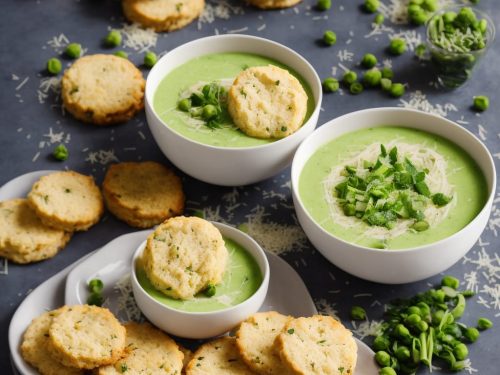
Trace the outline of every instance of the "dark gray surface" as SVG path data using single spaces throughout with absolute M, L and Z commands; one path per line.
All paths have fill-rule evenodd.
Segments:
M 63 117 L 54 96 L 50 95 L 42 105 L 38 102 L 37 93 L 46 60 L 56 54 L 46 42 L 61 33 L 89 49 L 89 53 L 105 52 L 100 43 L 109 26 L 117 27 L 123 22 L 119 1 L 71 0 L 34 1 L 4 0 L 2 4 L 0 59 L 2 87 L 0 94 L 1 123 L 0 144 L 0 185 L 17 176 L 34 170 L 68 168 L 94 175 L 99 183 L 107 166 L 88 161 L 89 152 L 112 149 L 119 161 L 152 160 L 168 163 L 154 142 L 142 114 L 125 125 L 100 128 L 80 123 L 68 116 Z M 162 52 L 199 37 L 245 28 L 243 32 L 269 38 L 294 48 L 311 62 L 322 78 L 331 74 L 331 68 L 341 62 L 337 53 L 345 49 L 354 52 L 354 61 L 342 63 L 352 68 L 366 51 L 381 57 L 390 58 L 384 51 L 388 41 L 387 31 L 378 37 L 366 38 L 371 29 L 372 16 L 361 13 L 358 6 L 363 1 L 333 0 L 333 9 L 323 14 L 310 9 L 314 1 L 306 0 L 294 10 L 263 12 L 244 6 L 229 19 L 218 18 L 212 23 L 193 24 L 180 31 L 160 36 L 155 51 Z M 411 92 L 422 90 L 433 104 L 453 103 L 458 110 L 449 112 L 448 118 L 465 122 L 464 126 L 479 136 L 479 124 L 486 132 L 481 134 L 492 154 L 500 152 L 498 120 L 500 116 L 498 81 L 500 74 L 500 43 L 498 38 L 466 87 L 451 92 L 435 89 L 428 84 L 432 79 L 428 66 L 415 61 L 412 52 L 393 59 L 397 80 L 410 83 L 410 88 L 403 99 L 409 100 Z M 303 250 L 297 243 L 281 255 L 300 273 L 321 310 L 335 312 L 350 327 L 348 312 L 352 303 L 368 308 L 370 319 L 380 320 L 383 310 L 381 305 L 396 297 L 409 296 L 439 282 L 440 275 L 418 283 L 398 286 L 386 286 L 363 281 L 346 274 L 329 263 L 306 242 Z M 0 307 L 0 363 L 4 374 L 8 366 L 7 328 L 12 314 L 27 293 L 59 270 L 119 235 L 132 229 L 107 214 L 104 220 L 87 232 L 76 234 L 66 249 L 55 258 L 41 263 L 22 266 L 9 264 L 8 275 L 0 275 L 3 288 Z M 268 215 L 264 220 L 284 225 L 295 225 L 290 191 L 285 185 L 289 180 L 289 170 L 285 170 L 280 175 L 256 185 L 236 189 L 239 208 L 226 210 L 232 201 L 222 197 L 234 189 L 207 185 L 184 175 L 188 209 L 215 209 L 219 206 L 223 220 L 236 225 L 247 222 L 257 203 Z M 493 293 L 488 294 L 488 287 L 499 289 L 500 265 L 498 260 L 489 268 L 470 262 L 460 262 L 448 271 L 462 280 L 472 272 L 477 272 L 479 293 L 470 304 L 462 321 L 472 324 L 477 316 L 485 316 L 499 323 L 500 303 Z M 389 98 L 377 91 L 368 91 L 359 96 L 333 94 L 325 95 L 319 124 L 350 111 L 371 107 L 400 105 L 401 101 Z M 498 374 L 498 329 L 494 329 L 483 334 L 479 342 L 470 346 L 470 357 L 479 374 Z M 476 245 L 468 256 L 476 261 L 481 251 L 493 258 L 498 255 L 497 225 L 493 219 L 482 238 L 482 245 Z M 63 132 L 71 155 L 67 162 L 57 163 L 49 157 L 54 144 L 39 144 L 47 140 L 50 129 L 55 133 Z M 489 94 L 492 104 L 490 110 L 478 116 L 469 109 L 473 94 Z M 336 30 L 338 37 L 338 45 L 327 49 L 317 42 L 326 28 Z M 494 0 L 483 0 L 478 7 L 490 13 L 499 29 L 500 9 Z M 140 63 L 143 55 L 130 49 L 132 61 Z M 26 77 L 30 78 L 22 87 L 15 90 Z M 499 220 L 500 212 L 495 210 L 493 218 Z M 409 29 L 385 22 L 390 27 Z M 19 80 L 12 80 L 12 74 L 18 75 Z M 269 194 L 272 190 L 280 195 Z

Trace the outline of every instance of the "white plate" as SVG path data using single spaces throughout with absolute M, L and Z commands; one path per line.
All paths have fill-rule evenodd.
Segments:
M 8 336 L 12 362 L 15 367 L 13 371 L 22 375 L 37 375 L 37 372 L 22 359 L 19 349 L 24 331 L 33 319 L 46 311 L 54 309 L 66 304 L 75 304 L 84 303 L 87 297 L 86 285 L 89 280 L 95 277 L 99 277 L 107 287 L 104 292 L 106 296 L 110 297 L 108 302 L 111 309 L 117 309 L 117 292 L 111 287 L 130 272 L 130 261 L 133 251 L 145 238 L 150 231 L 141 231 L 121 236 L 69 266 L 47 280 L 31 292 L 19 306 L 14 314 L 10 323 Z M 294 316 L 309 316 L 317 313 L 314 303 L 306 287 L 297 273 L 283 260 L 277 256 L 267 253 L 271 271 L 269 290 L 262 309 L 267 310 L 274 309 Z M 37 171 L 20 176 L 3 185 L 0 189 L 0 200 L 12 199 L 25 196 L 30 191 L 32 184 L 41 176 L 54 171 Z M 358 347 L 358 361 L 356 369 L 356 375 L 373 375 L 378 373 L 378 369 L 373 359 L 373 351 L 365 344 L 356 339 Z

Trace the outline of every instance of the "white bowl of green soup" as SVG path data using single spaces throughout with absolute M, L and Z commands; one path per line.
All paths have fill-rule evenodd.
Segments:
M 486 226 L 490 213 L 496 185 L 496 176 L 494 162 L 486 147 L 470 132 L 445 118 L 418 111 L 400 108 L 376 108 L 351 113 L 332 120 L 319 128 L 301 144 L 293 160 L 291 173 L 295 208 L 300 223 L 311 242 L 328 260 L 345 271 L 361 278 L 382 283 L 394 284 L 418 281 L 442 272 L 454 264 L 470 250 Z
M 214 289 L 212 293 L 200 292 L 190 299 L 173 299 L 155 288 L 149 280 L 142 261 L 142 256 L 147 242 L 140 245 L 133 257 L 132 264 L 132 286 L 135 299 L 142 312 L 152 323 L 169 333 L 181 337 L 195 339 L 202 339 L 220 335 L 232 329 L 249 316 L 257 312 L 263 303 L 268 290 L 270 270 L 266 255 L 263 250 L 251 237 L 237 229 L 224 224 L 212 222 L 221 233 L 228 251 L 228 259 L 222 280 Z
M 303 139 L 313 131 L 317 123 L 322 99 L 321 83 L 315 70 L 302 56 L 285 46 L 266 39 L 244 35 L 220 35 L 195 40 L 170 51 L 159 60 L 149 74 L 146 82 L 145 107 L 148 124 L 159 147 L 169 160 L 186 173 L 200 180 L 217 185 L 234 186 L 251 184 L 271 177 L 290 164 L 294 153 Z M 305 100 L 301 100 L 300 120 L 295 119 L 294 133 L 288 134 L 291 128 L 285 120 L 278 130 L 284 133 L 267 137 L 251 136 L 236 125 L 228 110 L 229 100 L 225 100 L 236 77 L 246 70 L 271 66 L 278 67 L 293 77 L 303 90 Z M 268 102 L 262 101 L 249 104 L 251 114 L 246 113 L 250 128 L 259 115 L 272 115 L 275 107 L 271 102 L 274 98 Z M 276 90 L 285 89 L 283 80 L 275 79 Z M 289 110 L 295 114 L 296 108 L 288 105 Z M 245 90 L 240 89 L 241 96 L 247 96 Z

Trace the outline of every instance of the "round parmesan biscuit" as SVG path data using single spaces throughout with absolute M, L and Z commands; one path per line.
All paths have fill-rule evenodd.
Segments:
M 282 361 L 288 369 L 290 374 L 311 375 L 350 375 L 354 374 L 357 357 L 357 346 L 351 332 L 343 326 L 340 322 L 329 316 L 316 315 L 311 317 L 294 319 L 287 324 L 276 340 L 276 344 L 281 356 Z
M 14 199 L 0 202 L 0 255 L 16 263 L 27 263 L 39 261 L 53 257 L 67 244 L 71 237 L 71 233 L 58 229 L 53 228 L 43 224 L 35 213 L 30 207 L 26 199 Z
M 62 80 L 62 98 L 64 106 L 73 116 L 82 121 L 99 125 L 109 125 L 127 121 L 143 108 L 143 102 L 145 82 L 141 72 L 129 60 L 113 55 L 98 54 L 94 55 L 88 55 L 78 59 L 64 74 Z
M 302 0 L 248 0 L 248 3 L 259 8 L 264 9 L 278 9 L 291 7 L 299 3 Z
M 82 305 L 64 306 L 58 315 L 54 317 L 49 329 L 49 339 L 47 343 L 47 348 L 52 358 L 66 366 L 84 369 L 92 369 L 104 365 L 112 364 L 122 357 L 125 349 L 126 335 L 126 330 L 108 309 L 96 306 Z
M 134 322 L 130 322 L 125 325 L 127 334 L 126 343 L 126 349 L 127 355 L 111 365 L 101 367 L 96 371 L 97 375 L 111 375 L 127 373 L 134 374 L 164 374 L 176 374 L 180 375 L 183 365 L 183 354 L 179 349 L 176 343 L 164 333 L 148 323 L 139 324 Z
M 236 334 L 236 344 L 243 361 L 253 370 L 260 374 L 285 374 L 288 370 L 281 362 L 280 355 L 275 346 L 276 337 L 280 334 L 286 324 L 293 319 L 291 316 L 286 316 L 274 311 L 257 313 L 251 316 L 241 324 Z
M 107 172 L 102 186 L 104 199 L 107 207 L 114 215 L 131 226 L 145 228 L 156 225 L 173 216 L 182 214 L 184 206 L 184 195 L 180 178 L 174 174 L 171 170 L 156 162 L 126 162 L 112 165 Z
M 187 367 L 189 363 L 194 357 L 194 353 L 190 350 L 181 345 L 178 344 L 179 348 L 179 349 L 183 354 L 184 356 L 183 361 L 183 365 L 182 374 L 185 374 L 186 372 Z
M 139 23 L 142 27 L 151 28 L 158 32 L 167 31 L 173 31 L 182 28 L 190 23 L 201 14 L 205 5 L 205 0 L 178 0 L 174 1 L 170 0 L 122 0 L 122 6 L 125 16 L 129 21 Z
M 22 343 L 20 348 L 21 354 L 25 361 L 37 369 L 40 374 L 45 375 L 76 375 L 85 374 L 82 370 L 65 366 L 60 363 L 51 357 L 47 349 L 47 343 L 49 339 L 48 331 L 54 317 L 60 313 L 60 309 L 52 311 L 49 311 L 34 319 L 28 327 L 24 334 Z
M 236 338 L 226 336 L 207 343 L 203 345 L 194 353 L 194 357 L 187 366 L 186 375 L 211 375 L 215 374 L 220 375 L 254 375 L 255 373 L 244 363 L 239 355 L 236 345 Z
M 236 126 L 246 134 L 253 137 L 262 138 L 281 138 L 291 135 L 301 127 L 307 112 L 307 94 L 297 78 L 284 69 L 271 65 L 265 66 L 251 67 L 243 71 L 237 76 L 229 90 L 228 99 L 228 110 Z
M 221 234 L 215 226 L 206 220 L 196 217 L 186 217 L 180 216 L 169 219 L 157 227 L 155 231 L 148 237 L 143 256 L 144 269 L 149 280 L 156 289 L 171 297 L 178 299 L 189 299 L 204 289 L 210 284 L 216 284 L 221 281 L 226 267 L 228 252 Z
M 73 171 L 60 171 L 41 177 L 33 186 L 28 196 L 28 202 L 37 215 L 43 223 L 52 227 L 69 231 L 81 231 L 86 230 L 98 222 L 103 213 L 104 209 L 103 199 L 100 191 L 91 176 L 83 175 Z

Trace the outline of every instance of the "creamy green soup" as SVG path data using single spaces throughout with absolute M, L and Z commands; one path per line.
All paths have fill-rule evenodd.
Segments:
M 257 291 L 261 284 L 263 279 L 259 266 L 255 260 L 244 248 L 234 241 L 224 237 L 226 247 L 229 253 L 228 264 L 223 277 L 222 283 L 216 286 L 216 294 L 211 297 L 205 297 L 202 292 L 190 300 L 178 300 L 169 297 L 154 288 L 150 282 L 144 270 L 139 262 L 136 263 L 136 273 L 139 283 L 149 295 L 159 302 L 175 309 L 191 312 L 207 312 L 221 310 L 238 304 L 246 300 L 250 297 Z
M 397 249 L 401 249 L 425 245 L 445 238 L 462 229 L 476 217 L 486 202 L 488 193 L 485 179 L 475 161 L 462 149 L 442 137 L 413 129 L 398 127 L 374 127 L 345 134 L 318 149 L 307 162 L 299 178 L 299 194 L 308 212 L 317 223 L 328 232 L 348 242 L 359 244 L 367 247 Z M 454 203 L 449 209 L 443 219 L 425 231 L 419 232 L 409 230 L 390 238 L 375 238 L 365 235 L 371 229 L 370 225 L 358 219 L 355 225 L 348 226 L 333 214 L 326 194 L 336 194 L 325 188 L 325 182 L 334 167 L 345 165 L 345 161 L 376 143 L 383 144 L 395 140 L 435 151 L 445 160 L 447 182 L 452 186 Z
M 223 80 L 232 80 L 244 69 L 254 66 L 263 66 L 271 64 L 286 69 L 299 80 L 308 96 L 307 112 L 304 122 L 309 118 L 314 110 L 314 99 L 311 89 L 301 76 L 283 64 L 272 59 L 258 55 L 245 53 L 219 53 L 198 57 L 178 67 L 168 74 L 160 83 L 154 96 L 153 107 L 158 116 L 172 129 L 181 135 L 197 142 L 218 147 L 249 147 L 267 144 L 275 141 L 271 139 L 261 139 L 248 136 L 236 128 L 229 115 L 224 116 L 222 127 L 217 129 L 211 129 L 204 125 L 196 124 L 190 119 L 190 115 L 177 109 L 177 103 L 181 93 L 199 82 L 204 82 L 208 83 Z

